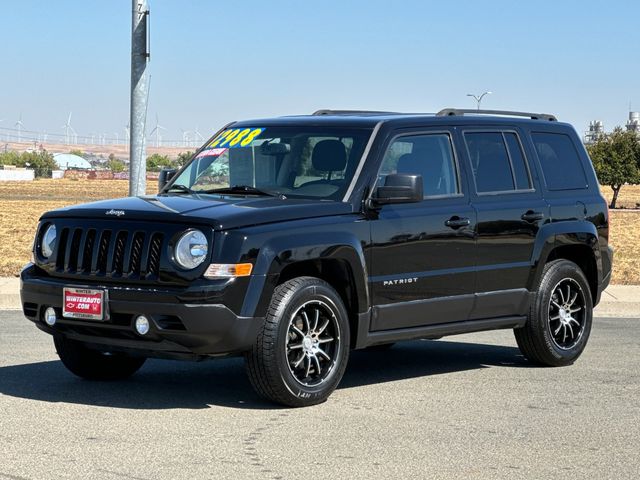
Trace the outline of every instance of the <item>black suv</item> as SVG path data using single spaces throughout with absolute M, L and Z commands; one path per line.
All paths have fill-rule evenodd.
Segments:
M 159 194 L 97 202 L 48 212 L 41 219 L 34 244 L 34 262 L 21 271 L 21 292 L 24 315 L 52 337 L 62 362 L 75 374 L 87 379 L 120 379 L 135 373 L 148 357 L 199 359 L 244 354 L 251 383 L 262 396 L 289 406 L 306 406 L 324 401 L 341 381 L 351 349 L 388 346 L 398 341 L 494 329 L 513 329 L 522 354 L 537 364 L 556 366 L 571 364 L 583 352 L 590 333 L 593 308 L 610 279 L 613 251 L 608 245 L 608 211 L 588 156 L 573 128 L 545 114 L 447 109 L 435 114 L 323 110 L 310 115 L 231 123 L 213 136 L 181 170 L 161 173 Z

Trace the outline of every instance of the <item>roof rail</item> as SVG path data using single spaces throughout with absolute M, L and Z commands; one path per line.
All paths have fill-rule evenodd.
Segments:
M 527 117 L 536 120 L 553 121 L 557 121 L 557 119 L 554 115 L 538 113 L 510 111 L 492 110 L 465 109 L 447 108 L 439 111 L 436 115 L 439 116 L 463 116 L 466 114 L 484 114 L 491 115 L 512 116 Z
M 383 111 L 357 110 L 339 110 L 325 109 L 321 109 L 316 111 L 311 114 L 315 116 L 330 115 L 376 115 L 397 114 L 397 112 Z

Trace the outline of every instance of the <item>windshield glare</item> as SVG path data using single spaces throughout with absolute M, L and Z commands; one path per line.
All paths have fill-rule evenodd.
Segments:
M 168 189 L 181 185 L 195 192 L 214 193 L 218 189 L 226 189 L 237 186 L 253 187 L 267 193 L 280 194 L 289 197 L 340 200 L 346 191 L 371 133 L 371 129 L 355 129 L 316 127 L 240 127 L 226 129 L 218 135 L 192 160 Z

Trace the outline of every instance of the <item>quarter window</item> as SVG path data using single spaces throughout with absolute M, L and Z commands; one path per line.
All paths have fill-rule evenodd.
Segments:
M 547 187 L 550 190 L 559 190 L 582 189 L 588 188 L 588 184 L 582 164 L 575 147 L 570 137 L 564 134 L 544 133 L 532 133 L 532 138 L 540 162 Z
M 531 190 L 531 180 L 525 157 L 516 134 L 511 132 L 466 132 L 465 139 L 470 158 L 476 186 L 476 192 L 481 193 L 523 190 Z
M 394 173 L 399 173 L 421 175 L 423 180 L 424 196 L 426 197 L 453 195 L 459 193 L 457 169 L 450 138 L 448 134 L 425 134 L 423 135 L 405 136 L 395 139 L 385 153 L 380 172 L 378 184 L 383 186 L 386 175 Z

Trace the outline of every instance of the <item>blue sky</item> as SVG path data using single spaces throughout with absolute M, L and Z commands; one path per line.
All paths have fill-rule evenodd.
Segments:
M 640 111 L 640 1 L 625 1 L 407 1 L 352 0 L 243 2 L 151 0 L 151 86 L 148 123 L 152 129 L 156 113 L 167 132 L 164 139 L 180 139 L 180 129 L 192 130 L 197 126 L 204 135 L 230 120 L 311 112 L 322 107 L 432 112 L 447 106 L 474 107 L 466 93 L 495 92 L 482 102 L 485 108 L 530 110 L 553 113 L 583 131 L 591 119 L 604 120 L 606 130 L 626 121 L 629 104 Z M 0 127 L 11 127 L 22 113 L 25 128 L 60 133 L 69 111 L 73 111 L 72 123 L 79 134 L 123 132 L 128 119 L 130 55 L 131 1 L 3 0 L 0 19 L 1 72 L 0 91 Z

